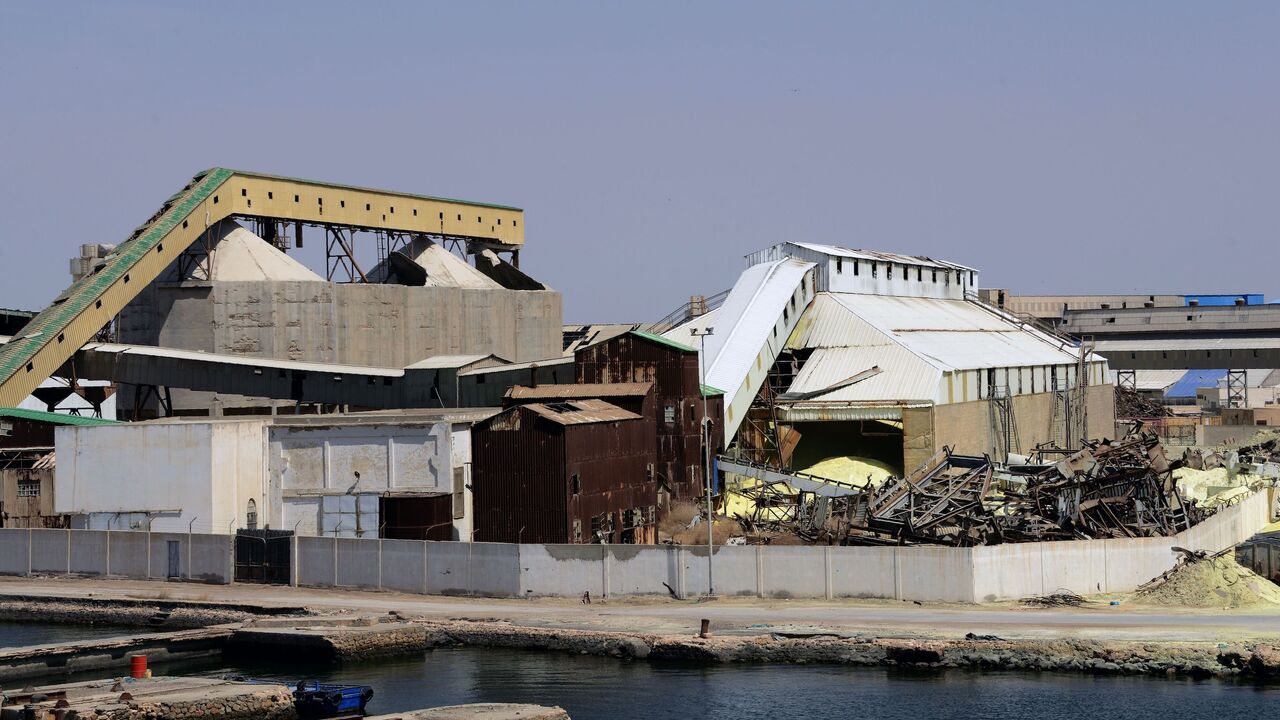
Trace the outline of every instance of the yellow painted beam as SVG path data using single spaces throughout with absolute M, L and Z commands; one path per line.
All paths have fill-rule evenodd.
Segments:
M 338 185 L 217 168 L 201 174 L 165 204 L 161 211 L 121 244 L 101 270 L 73 284 L 54 304 L 40 313 L 6 345 L 0 347 L 0 406 L 15 406 L 58 369 L 201 236 L 207 228 L 232 215 L 250 215 L 315 224 L 335 224 L 394 231 L 454 235 L 512 248 L 523 246 L 524 234 L 523 212 L 518 208 Z

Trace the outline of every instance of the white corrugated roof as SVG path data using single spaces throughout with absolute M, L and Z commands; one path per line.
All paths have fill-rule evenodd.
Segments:
M 836 385 L 858 374 L 875 367 L 880 369 L 879 373 L 860 381 L 821 395 L 810 398 L 802 402 L 933 402 L 938 396 L 943 371 L 900 345 L 889 344 L 860 347 L 832 347 L 815 349 L 802 367 L 787 393 L 811 393 Z
M 705 340 L 708 366 L 705 383 L 725 390 L 727 394 L 735 393 L 742 384 L 799 285 L 814 264 L 792 259 L 754 265 L 744 271 L 716 315 L 715 332 Z M 796 308 L 795 312 L 800 313 L 804 308 Z
M 961 370 L 1000 367 L 1016 367 L 1071 364 L 1077 361 L 1074 348 L 1063 349 L 1043 335 L 1019 325 L 968 301 L 912 297 L 831 293 L 831 297 L 845 309 L 889 338 L 945 370 Z
M 834 293 L 822 293 L 817 296 L 790 339 L 790 346 L 798 348 L 837 347 L 902 346 L 941 370 L 960 370 L 981 368 L 1071 364 L 1077 360 L 1074 348 L 1061 349 L 1043 335 L 1020 326 L 967 301 L 911 297 Z
M 814 251 L 836 256 L 876 261 L 931 267 L 970 270 L 976 271 L 975 268 L 947 261 L 936 260 L 925 256 L 911 256 L 888 252 L 849 249 L 831 245 L 791 241 L 794 245 Z

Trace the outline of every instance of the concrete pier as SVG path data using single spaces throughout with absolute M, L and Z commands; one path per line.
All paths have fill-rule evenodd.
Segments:
M 292 692 L 284 685 L 247 683 L 205 678 L 164 677 L 148 679 L 105 680 L 45 686 L 28 690 L 6 692 L 0 715 L 6 718 L 29 707 L 36 711 L 34 717 L 62 720 L 76 717 L 100 720 L 190 720 L 197 718 L 212 720 L 293 720 L 296 716 Z
M 229 638 L 226 648 L 229 655 L 264 657 L 297 657 L 300 652 L 313 659 L 334 662 L 361 660 L 376 657 L 420 653 L 447 640 L 420 623 L 405 622 L 396 616 L 352 616 L 329 618 L 303 618 L 256 621 L 238 629 Z
M 219 656 L 227 640 L 231 637 L 235 626 L 215 626 L 207 628 L 92 640 L 0 649 L 0 684 L 12 685 L 13 681 L 86 671 L 112 672 L 127 669 L 134 655 L 146 655 L 150 664 L 181 660 Z

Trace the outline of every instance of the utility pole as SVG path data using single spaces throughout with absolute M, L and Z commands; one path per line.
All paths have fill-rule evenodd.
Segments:
M 709 428 L 709 419 L 707 415 L 705 352 L 705 338 L 713 333 L 713 327 L 707 327 L 700 332 L 696 327 L 690 329 L 691 335 L 699 339 L 699 392 L 702 403 L 702 416 L 700 427 L 703 449 L 703 469 L 707 514 L 708 552 L 707 556 L 708 596 L 714 596 L 713 571 L 713 521 L 714 515 L 711 476 L 711 446 Z

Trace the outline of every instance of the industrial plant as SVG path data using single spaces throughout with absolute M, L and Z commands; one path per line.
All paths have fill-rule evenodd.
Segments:
M 1131 540 L 1156 537 L 1172 545 L 1216 522 L 1238 543 L 1268 522 L 1278 452 L 1254 431 L 1278 422 L 1280 316 L 1258 295 L 1032 297 L 982 287 L 980 269 L 951 260 L 849 247 L 839 238 L 784 242 L 748 253 L 731 288 L 690 298 L 663 318 L 603 325 L 565 325 L 561 294 L 519 268 L 527 238 L 520 208 L 213 168 L 196 175 L 121 243 L 84 245 L 70 263 L 72 283 L 46 310 L 0 313 L 0 476 L 4 481 L 2 527 L 67 531 L 63 565 L 33 558 L 7 570 L 118 573 L 125 556 L 92 557 L 71 551 L 80 533 L 102 533 L 108 547 L 135 533 L 162 539 L 163 563 L 148 552 L 144 575 L 342 586 L 343 556 L 380 572 L 349 584 L 387 586 L 384 540 L 422 565 L 419 588 L 526 595 L 529 563 L 564 546 L 646 546 L 672 560 L 636 568 L 603 594 L 715 592 L 714 559 L 725 564 L 723 584 L 764 594 L 766 564 L 749 571 L 734 564 L 741 546 L 932 546 L 960 550 L 1052 541 Z M 981 584 L 973 555 L 955 556 L 964 588 L 948 573 L 904 590 L 900 569 L 877 569 L 851 553 L 849 594 L 971 600 Z M 431 556 L 489 553 L 486 575 L 431 585 Z M 1061 587 L 1099 587 L 1104 557 L 1076 562 Z M 1150 579 L 1168 564 L 1159 548 L 1115 589 Z M 229 541 L 225 558 L 202 544 L 203 561 L 191 553 L 199 538 Z M 298 256 L 309 245 L 323 249 L 324 268 L 310 269 Z M 1242 498 L 1255 496 L 1262 521 L 1240 520 Z M 542 579 L 537 592 L 569 595 L 573 589 Z M 822 595 L 839 595 L 828 558 Z M 809 575 L 790 581 L 797 596 L 816 582 Z M 1230 468 L 1219 482 L 1196 482 L 1216 467 Z M 314 575 L 324 553 L 334 556 L 324 576 Z M 520 557 L 508 570 L 493 558 Z

